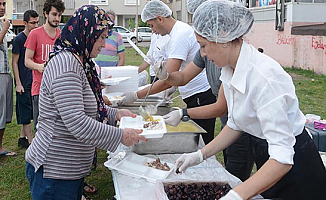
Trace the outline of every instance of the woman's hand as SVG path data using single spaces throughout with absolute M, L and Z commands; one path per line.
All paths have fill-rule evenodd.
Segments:
M 199 151 L 187 154 L 185 153 L 178 158 L 175 163 L 175 167 L 174 168 L 176 173 L 178 170 L 178 174 L 180 171 L 181 173 L 186 171 L 187 168 L 200 164 L 202 161 L 203 163 L 203 155 L 201 151 L 202 150 L 197 150 Z
M 130 110 L 126 109 L 118 109 L 116 117 L 116 120 L 119 121 L 121 120 L 121 117 L 127 116 L 132 117 L 133 117 L 133 118 L 137 116 L 137 115 L 131 112 Z
M 123 95 L 123 99 L 122 99 L 117 103 L 120 105 L 130 104 L 135 102 L 138 98 L 137 93 L 135 92 L 126 92 L 121 95 L 122 97 Z
M 135 144 L 139 143 L 139 141 L 142 141 L 147 142 L 147 139 L 139 134 L 144 130 L 138 129 L 125 128 L 124 130 L 123 128 L 123 134 L 122 138 L 121 143 L 126 146 L 131 146 Z

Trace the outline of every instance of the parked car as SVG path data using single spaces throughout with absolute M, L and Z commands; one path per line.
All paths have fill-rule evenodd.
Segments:
M 121 33 L 122 39 L 123 37 L 123 42 L 128 42 L 127 39 L 128 36 L 135 44 L 136 42 L 136 35 L 135 33 L 130 31 L 124 27 L 120 26 L 114 26 L 112 30 L 118 32 L 120 35 Z M 143 38 L 142 40 L 142 35 L 140 34 L 138 34 L 138 42 L 142 42 Z
M 64 28 L 65 24 L 66 23 L 59 23 L 58 28 L 62 30 Z
M 6 37 L 7 43 L 8 48 L 11 44 L 13 44 L 14 39 L 16 36 L 16 34 L 12 31 L 9 29 L 8 30 L 5 37 Z
M 138 33 L 141 33 L 141 35 L 143 39 L 143 41 L 151 41 L 151 35 L 153 34 L 151 28 L 149 27 L 138 27 Z M 136 32 L 136 28 L 134 28 L 133 32 L 137 33 Z

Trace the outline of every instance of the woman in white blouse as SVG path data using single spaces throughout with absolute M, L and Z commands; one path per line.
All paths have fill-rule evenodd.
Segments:
M 229 118 L 227 124 L 215 139 L 197 152 L 182 155 L 176 162 L 175 169 L 184 172 L 187 168 L 198 164 L 207 158 L 223 150 L 235 141 L 240 135 L 244 131 L 259 138 L 266 139 L 268 143 L 268 149 L 261 149 L 268 155 L 265 164 L 251 177 L 243 183 L 234 188 L 221 200 L 239 200 L 248 199 L 260 193 L 266 198 L 279 198 L 290 200 L 326 199 L 326 172 L 317 150 L 312 140 L 304 129 L 305 118 L 299 107 L 298 99 L 295 93 L 295 88 L 291 78 L 275 60 L 259 52 L 252 46 L 243 41 L 242 36 L 249 31 L 253 23 L 253 15 L 248 9 L 239 4 L 228 1 L 208 1 L 199 7 L 194 14 L 193 19 L 197 40 L 201 47 L 201 54 L 214 62 L 217 66 L 222 67 L 221 78 L 224 92 L 228 107 Z M 162 74 L 166 70 L 162 70 L 160 76 L 162 80 L 169 74 Z

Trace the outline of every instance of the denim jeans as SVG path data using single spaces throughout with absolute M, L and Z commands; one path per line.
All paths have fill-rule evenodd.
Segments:
M 47 178 L 43 178 L 43 165 L 35 173 L 35 169 L 30 163 L 26 162 L 26 175 L 29 182 L 30 186 L 31 195 L 33 200 L 80 200 L 82 196 L 84 184 L 84 178 L 79 179 L 75 180 L 64 180 Z
M 266 140 L 261 139 L 244 132 L 232 145 L 231 145 L 223 151 L 224 156 L 224 160 L 226 168 L 230 173 L 237 177 L 241 180 L 244 181 L 250 177 L 253 166 L 255 162 L 258 170 L 266 161 L 269 157 L 268 152 L 268 145 Z

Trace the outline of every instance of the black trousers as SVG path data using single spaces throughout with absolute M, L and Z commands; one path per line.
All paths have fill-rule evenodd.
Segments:
M 213 94 L 211 90 L 212 89 L 210 89 L 206 91 L 201 93 L 199 93 L 182 100 L 187 104 L 187 108 L 190 108 L 202 106 L 211 104 L 216 102 L 216 98 Z M 214 134 L 215 124 L 216 118 L 213 118 L 209 119 L 191 119 L 195 122 L 208 132 L 204 134 L 201 134 L 205 143 L 206 144 L 207 144 L 214 139 Z
M 284 200 L 326 200 L 326 171 L 316 147 L 313 141 L 308 134 L 304 128 L 303 133 L 296 137 L 296 143 L 294 147 L 295 152 L 294 159 L 294 164 L 289 172 L 279 181 L 275 185 L 261 195 L 265 198 L 280 198 Z
M 253 168 L 254 162 L 258 169 L 267 161 L 269 157 L 268 152 L 268 145 L 266 140 L 258 138 L 247 133 L 243 131 L 243 133 L 233 144 L 228 147 L 223 151 L 225 167 L 231 174 L 237 177 L 242 181 L 244 181 L 250 177 Z

